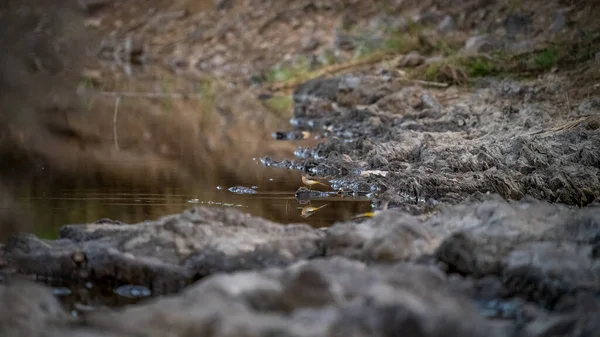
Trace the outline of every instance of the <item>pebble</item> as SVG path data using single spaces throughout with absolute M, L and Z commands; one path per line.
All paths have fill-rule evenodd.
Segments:
M 235 187 L 228 188 L 230 192 L 238 194 L 256 194 L 257 192 L 257 191 L 251 188 L 242 186 L 235 186 Z
M 438 26 L 438 31 L 442 33 L 447 33 L 456 30 L 456 23 L 453 17 L 449 15 L 446 15 L 443 20 L 442 20 Z

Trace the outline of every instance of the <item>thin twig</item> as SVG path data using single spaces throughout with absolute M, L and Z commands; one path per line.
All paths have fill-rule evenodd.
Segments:
M 189 94 L 175 93 L 153 92 L 113 92 L 99 91 L 95 91 L 95 92 L 105 96 L 118 97 L 137 97 L 160 98 L 179 98 L 183 99 L 193 97 L 195 96 L 200 97 L 203 95 L 197 94 Z
M 405 81 L 410 83 L 421 84 L 421 85 L 434 87 L 445 88 L 449 86 L 449 84 L 448 83 L 438 82 L 427 81 L 414 79 L 407 79 L 403 81 Z
M 113 119 L 113 129 L 114 141 L 115 147 L 117 151 L 120 151 L 118 141 L 117 125 L 118 109 L 122 96 L 117 96 L 116 98 Z

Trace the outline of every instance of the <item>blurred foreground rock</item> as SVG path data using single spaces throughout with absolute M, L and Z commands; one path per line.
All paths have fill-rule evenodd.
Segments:
M 87 225 L 73 225 L 62 227 L 59 239 L 55 241 L 43 240 L 28 234 L 17 235 L 11 238 L 6 247 L 7 260 L 19 273 L 34 274 L 40 277 L 65 280 L 72 282 L 97 282 L 113 284 L 128 283 L 146 285 L 157 295 L 179 290 L 190 282 L 214 273 L 261 268 L 268 266 L 286 265 L 298 260 L 323 255 L 322 234 L 305 225 L 283 226 L 263 219 L 250 216 L 234 209 L 216 208 L 194 208 L 181 214 L 164 217 L 159 220 L 130 225 L 106 219 Z
M 377 213 L 375 217 L 365 221 L 340 223 L 324 231 L 301 225 L 282 226 L 226 208 L 194 208 L 181 214 L 133 225 L 104 220 L 88 225 L 63 226 L 60 239 L 51 241 L 24 234 L 13 236 L 5 248 L 8 270 L 44 278 L 60 279 L 74 285 L 91 282 L 99 286 L 115 286 L 125 283 L 148 286 L 156 296 L 177 291 L 192 282 L 196 283 L 180 293 L 147 301 L 116 311 L 112 309 L 93 309 L 84 315 L 84 325 L 93 330 L 143 336 L 195 336 L 209 333 L 213 336 L 271 336 L 276 332 L 285 336 L 395 336 L 409 333 L 413 336 L 546 336 L 556 328 L 578 337 L 596 325 L 593 313 L 600 313 L 600 268 L 599 257 L 600 209 L 597 204 L 577 209 L 526 198 L 517 202 L 506 202 L 496 196 L 446 207 L 433 216 L 425 217 L 394 209 Z M 10 283 L 13 275 L 9 273 L 3 296 L 19 296 L 18 283 Z M 42 295 L 22 300 L 37 308 Z M 48 320 L 34 312 L 26 320 Z M 3 316 L 18 314 L 9 310 Z

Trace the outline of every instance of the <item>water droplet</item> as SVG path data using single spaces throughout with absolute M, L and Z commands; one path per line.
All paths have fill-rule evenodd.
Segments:
M 217 186 L 217 190 L 221 190 L 224 188 L 221 186 Z

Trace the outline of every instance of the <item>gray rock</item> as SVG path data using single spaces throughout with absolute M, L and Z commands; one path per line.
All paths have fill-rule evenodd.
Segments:
M 318 39 L 317 39 L 312 36 L 305 36 L 301 41 L 301 49 L 305 52 L 309 52 L 313 51 L 318 48 L 320 43 Z
M 382 213 L 371 220 L 360 223 L 341 223 L 333 226 L 327 232 L 326 244 L 328 256 L 343 256 L 368 261 L 391 261 L 414 260 L 426 254 L 433 254 L 441 242 L 441 236 L 425 224 L 420 223 L 416 218 L 395 210 L 391 210 Z
M 420 65 L 424 63 L 425 61 L 425 57 L 418 53 L 413 51 L 403 56 L 398 65 L 400 67 L 415 67 Z
M 536 40 L 532 39 L 527 39 L 529 40 L 523 40 L 511 43 L 507 43 L 506 49 L 509 51 L 516 53 L 527 53 L 535 51 L 535 50 L 537 46 L 538 45 Z
M 553 20 L 549 28 L 549 31 L 554 34 L 561 32 L 566 26 L 568 21 L 567 15 L 568 11 L 567 9 L 561 9 L 557 11 L 556 11 L 553 16 Z
M 442 20 L 438 26 L 438 30 L 442 33 L 447 33 L 456 30 L 456 23 L 453 17 L 449 15 L 446 15 L 443 20 Z
M 177 215 L 168 216 L 157 220 L 130 225 L 103 221 L 93 224 L 64 226 L 60 232 L 60 238 L 55 241 L 43 240 L 31 235 L 12 236 L 5 248 L 7 263 L 19 272 L 75 281 L 105 282 L 109 280 L 122 284 L 132 284 L 149 287 L 154 295 L 178 290 L 192 281 L 217 272 L 243 270 L 288 264 L 301 259 L 322 255 L 322 234 L 306 225 L 296 225 L 284 226 L 245 214 L 236 209 L 226 208 L 206 208 L 198 207 Z
M 361 83 L 362 82 L 360 77 L 356 76 L 344 76 L 339 83 L 339 87 L 338 85 L 339 90 L 351 90 L 360 87 Z
M 327 230 L 326 244 L 328 256 L 343 256 L 370 262 L 419 261 L 432 254 L 453 270 L 480 278 L 487 275 L 501 275 L 507 291 L 513 296 L 517 295 L 545 306 L 550 306 L 581 291 L 600 292 L 600 262 L 595 258 L 598 245 L 597 238 L 600 233 L 600 209 L 595 206 L 577 210 L 528 199 L 518 202 L 508 203 L 497 198 L 492 198 L 487 201 L 450 207 L 441 213 L 425 221 L 395 209 L 380 212 L 377 216 L 361 223 L 340 223 Z
M 494 333 L 470 301 L 463 295 L 454 291 L 443 275 L 434 269 L 404 264 L 386 267 L 368 267 L 364 264 L 339 258 L 296 263 L 284 269 L 270 269 L 259 272 L 240 272 L 229 275 L 218 275 L 209 278 L 177 295 L 154 300 L 145 304 L 112 313 L 97 312 L 86 315 L 86 322 L 94 327 L 115 330 L 129 335 L 162 336 L 169 334 L 174 336 L 201 335 L 209 330 L 213 336 L 271 336 L 275 334 L 282 336 L 384 336 L 400 335 L 425 336 L 488 336 Z M 169 318 L 170 324 L 165 324 L 165 317 Z
M 4 284 L 0 284 L 0 302 L 4 304 L 0 306 L 0 330 L 3 336 L 36 337 L 59 337 L 66 336 L 97 337 L 125 337 L 116 333 L 96 329 L 75 324 L 77 320 L 65 312 L 60 303 L 48 288 L 23 279 L 8 279 Z
M 255 189 L 243 186 L 235 186 L 228 189 L 230 192 L 238 194 L 257 194 L 257 192 Z
M 442 16 L 440 12 L 432 10 L 428 10 L 428 11 L 418 13 L 412 17 L 413 21 L 416 23 L 427 25 L 431 24 L 435 24 L 437 23 L 441 20 Z
M 403 16 L 380 15 L 375 17 L 369 21 L 369 27 L 372 31 L 391 30 L 389 31 L 401 32 L 406 30 L 409 26 L 409 21 Z
M 498 49 L 503 49 L 505 45 L 503 41 L 491 35 L 484 34 L 486 35 L 481 35 L 472 37 L 467 40 L 464 47 L 465 51 L 473 53 L 483 53 Z
M 428 109 L 431 109 L 433 112 L 438 113 L 443 109 L 442 105 L 432 96 L 426 93 L 426 94 L 421 95 L 420 99 L 421 101 L 422 106 Z
M 347 51 L 353 50 L 356 46 L 355 37 L 351 34 L 350 34 L 343 30 L 339 28 L 335 30 L 335 35 L 333 43 L 333 48 L 336 49 Z
M 514 37 L 518 35 L 530 35 L 533 31 L 533 22 L 530 15 L 519 13 L 511 13 L 506 16 L 503 22 L 503 26 L 506 32 L 509 37 Z
M 596 207 L 574 210 L 542 202 L 528 200 L 510 204 L 503 202 L 487 202 L 469 207 L 460 206 L 450 213 L 446 213 L 429 222 L 429 226 L 450 234 L 443 241 L 436 253 L 437 257 L 455 270 L 476 276 L 493 275 L 503 275 L 505 285 L 515 294 L 521 295 L 539 303 L 554 302 L 562 296 L 570 296 L 577 290 L 600 291 L 600 264 L 591 253 L 600 232 L 600 211 Z
M 92 12 L 107 5 L 111 4 L 115 0 L 77 0 L 78 4 L 85 10 L 89 12 Z

